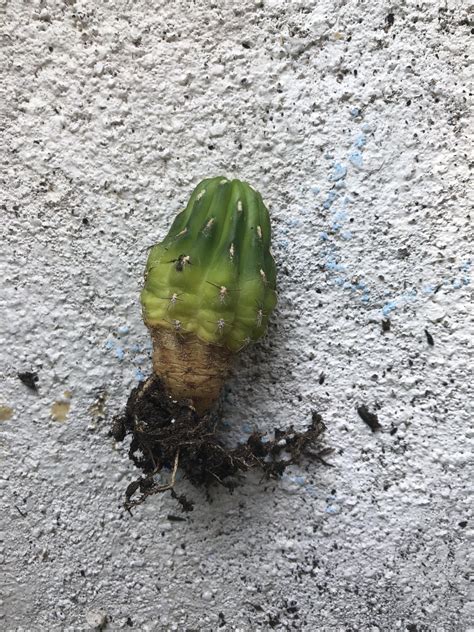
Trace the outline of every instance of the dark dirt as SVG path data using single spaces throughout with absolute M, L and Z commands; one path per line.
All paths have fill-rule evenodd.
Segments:
M 267 438 L 256 430 L 246 442 L 229 449 L 221 439 L 220 417 L 216 410 L 199 417 L 189 401 L 176 402 L 167 395 L 160 380 L 154 376 L 131 391 L 124 415 L 115 417 L 111 433 L 117 441 L 122 441 L 128 433 L 132 438 L 129 455 L 137 467 L 143 471 L 143 476 L 129 484 L 125 494 L 125 506 L 128 510 L 142 503 L 148 496 L 168 490 L 181 506 L 181 511 L 191 511 L 194 503 L 176 492 L 175 476 L 178 468 L 192 484 L 208 488 L 213 485 L 220 485 L 231 491 L 241 482 L 244 473 L 253 468 L 260 468 L 266 478 L 279 478 L 288 466 L 299 462 L 303 456 L 315 459 L 327 465 L 323 458 L 333 451 L 318 445 L 325 428 L 319 413 L 314 412 L 309 427 L 303 432 L 297 432 L 291 426 L 286 430 L 275 429 L 273 438 Z M 163 471 L 169 471 L 169 482 L 165 484 L 155 482 L 155 475 Z
M 26 372 L 21 372 L 17 373 L 17 376 L 23 384 L 33 391 L 38 392 L 38 387 L 37 383 L 39 379 L 37 373 L 28 371 L 24 371 Z
M 368 408 L 364 405 L 362 405 L 357 408 L 357 411 L 361 419 L 368 425 L 372 432 L 376 432 L 382 429 L 382 427 L 378 420 L 378 416 L 374 413 L 368 410 Z

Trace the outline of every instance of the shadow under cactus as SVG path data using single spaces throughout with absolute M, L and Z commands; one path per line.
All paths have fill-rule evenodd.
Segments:
M 275 429 L 273 439 L 266 439 L 262 433 L 254 432 L 247 441 L 232 448 L 225 446 L 219 433 L 220 419 L 219 410 L 199 416 L 188 400 L 176 401 L 167 395 L 162 382 L 154 375 L 145 382 L 133 389 L 129 397 L 124 415 L 115 417 L 111 432 L 116 440 L 122 441 L 128 433 L 132 435 L 129 456 L 143 472 L 142 476 L 127 487 L 124 506 L 128 510 L 144 502 L 147 497 L 154 494 L 169 491 L 180 504 L 183 511 L 192 511 L 193 502 L 176 492 L 176 473 L 179 468 L 190 482 L 197 486 L 203 486 L 207 489 L 212 485 L 220 485 L 232 491 L 241 480 L 244 473 L 252 468 L 260 468 L 266 478 L 279 478 L 288 466 L 299 462 L 304 455 L 327 465 L 324 459 L 333 450 L 319 446 L 325 427 L 319 414 L 314 411 L 309 427 L 303 432 L 297 432 L 291 426 L 285 430 Z M 157 482 L 157 477 L 162 471 L 169 472 L 167 483 Z

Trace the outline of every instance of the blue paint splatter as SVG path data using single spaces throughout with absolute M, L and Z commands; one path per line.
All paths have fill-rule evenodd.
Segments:
M 305 484 L 306 478 L 303 476 L 289 476 L 288 478 L 294 483 L 298 485 L 302 486 Z
M 333 167 L 333 171 L 330 175 L 328 179 L 332 182 L 335 182 L 345 178 L 345 177 L 347 173 L 347 168 L 343 165 L 339 163 L 335 163 Z
M 329 238 L 328 233 L 324 231 L 323 231 L 319 233 L 319 238 L 323 241 L 327 241 Z
M 349 160 L 353 166 L 359 169 L 362 168 L 363 164 L 363 157 L 361 152 L 359 151 L 353 151 L 349 156 Z
M 325 269 L 329 271 L 344 271 L 346 268 L 345 264 L 341 264 L 337 263 L 331 256 L 325 263 Z
M 130 330 L 128 325 L 123 325 L 119 327 L 118 327 L 117 331 L 119 335 L 124 335 L 128 334 Z
M 401 300 L 406 302 L 409 303 L 413 303 L 417 298 L 417 291 L 414 287 L 413 289 L 406 292 L 400 297 Z
M 333 217 L 333 221 L 342 223 L 343 222 L 347 220 L 347 213 L 348 212 L 343 209 L 338 209 L 340 210 L 335 211 Z
M 314 194 L 316 195 L 319 194 L 320 190 L 321 189 L 317 186 L 314 185 L 310 187 L 310 191 Z
M 384 316 L 388 316 L 391 312 L 397 308 L 397 303 L 394 301 L 390 301 L 384 305 L 382 311 Z
M 145 380 L 145 376 L 141 370 L 140 368 L 136 368 L 135 375 L 135 380 L 139 382 L 141 382 Z
M 119 361 L 122 361 L 124 357 L 125 354 L 123 349 L 121 347 L 117 347 L 115 350 L 115 355 Z
M 323 203 L 323 208 L 325 209 L 329 209 L 335 200 L 337 195 L 336 191 L 332 190 L 328 193 L 326 200 Z
M 352 107 L 350 111 L 350 115 L 355 118 L 355 117 L 359 116 L 360 112 L 360 109 L 357 107 Z
M 354 143 L 355 147 L 359 148 L 357 149 L 363 149 L 367 142 L 367 139 L 365 135 L 364 134 L 360 134 L 356 139 Z
M 114 348 L 115 344 L 115 340 L 111 339 L 108 339 L 105 344 L 105 348 L 108 350 L 110 350 Z

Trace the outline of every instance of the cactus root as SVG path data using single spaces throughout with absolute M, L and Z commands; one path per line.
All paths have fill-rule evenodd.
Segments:
M 309 427 L 303 432 L 297 432 L 291 427 L 284 431 L 276 429 L 272 438 L 263 439 L 263 435 L 255 430 L 245 442 L 231 448 L 225 445 L 219 431 L 220 419 L 218 413 L 214 411 L 200 416 L 188 400 L 176 401 L 168 395 L 163 384 L 155 375 L 131 391 L 124 416 L 115 419 L 112 433 L 117 440 L 123 440 L 126 434 L 130 434 L 132 438 L 129 455 L 137 467 L 143 471 L 143 476 L 128 485 L 124 506 L 128 510 L 142 503 L 150 495 L 169 491 L 179 503 L 183 511 L 191 511 L 194 504 L 183 495 L 177 495 L 175 488 L 177 467 L 193 485 L 205 487 L 208 491 L 211 486 L 220 485 L 232 491 L 241 480 L 244 473 L 251 469 L 259 468 L 266 478 L 279 478 L 288 466 L 298 462 L 305 456 L 325 463 L 324 457 L 332 451 L 319 447 L 320 439 L 325 427 L 319 415 L 314 413 Z

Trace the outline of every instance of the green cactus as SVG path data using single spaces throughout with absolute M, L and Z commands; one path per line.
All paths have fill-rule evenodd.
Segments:
M 205 343 L 221 346 L 235 352 L 264 335 L 270 315 L 276 304 L 276 274 L 274 261 L 270 252 L 271 234 L 269 215 L 260 195 L 248 183 L 216 177 L 203 180 L 194 190 L 187 206 L 176 218 L 164 240 L 151 249 L 146 266 L 145 283 L 141 296 L 145 323 L 151 328 L 165 328 L 183 334 L 194 334 Z

